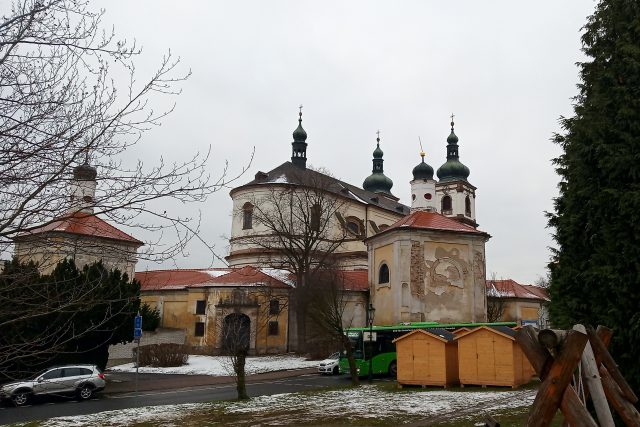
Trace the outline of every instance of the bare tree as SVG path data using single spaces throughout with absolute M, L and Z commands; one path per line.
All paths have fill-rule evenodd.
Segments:
M 264 335 L 264 340 L 265 351 L 268 351 L 269 328 L 273 325 L 277 326 L 282 314 L 287 312 L 289 290 L 266 282 L 265 286 L 251 287 L 248 293 L 239 288 L 234 290 L 225 298 L 220 300 L 214 307 L 217 309 L 215 327 L 221 354 L 227 357 L 229 374 L 235 377 L 237 393 L 237 399 L 242 400 L 249 398 L 246 389 L 246 360 L 251 347 L 252 334 L 254 334 L 256 345 L 260 345 L 259 337 Z M 243 312 L 243 307 L 255 307 L 256 311 L 253 323 L 247 314 Z
M 305 344 L 307 307 L 310 301 L 309 284 L 317 273 L 329 265 L 335 265 L 338 251 L 349 236 L 346 228 L 341 223 L 347 203 L 336 187 L 337 180 L 329 176 L 326 171 L 300 170 L 293 170 L 289 183 L 269 185 L 255 195 L 251 201 L 254 226 L 250 232 L 238 239 L 244 243 L 261 249 L 259 264 L 289 271 L 295 279 L 296 285 L 292 293 L 289 305 L 293 314 L 289 332 L 293 339 L 291 343 L 292 350 L 302 351 Z
M 349 363 L 351 380 L 353 385 L 359 385 L 359 379 L 352 344 L 345 332 L 346 329 L 352 326 L 353 318 L 349 318 L 347 311 L 349 302 L 345 285 L 344 271 L 334 268 L 327 268 L 316 273 L 309 287 L 314 303 L 310 305 L 308 313 L 316 325 L 340 343 L 346 353 Z
M 88 9 L 88 1 L 62 0 L 13 0 L 10 10 L 4 10 L 0 23 L 0 207 L 0 253 L 7 253 L 14 237 L 52 222 L 68 213 L 74 206 L 68 195 L 72 167 L 88 161 L 98 169 L 98 186 L 95 199 L 90 202 L 94 214 L 103 216 L 117 224 L 155 231 L 170 230 L 175 234 L 174 242 L 169 243 L 166 235 L 159 241 L 148 243 L 142 256 L 155 260 L 168 258 L 180 251 L 191 238 L 198 236 L 199 218 L 183 216 L 160 207 L 156 201 L 170 199 L 180 202 L 199 202 L 228 182 L 226 166 L 216 179 L 211 177 L 206 167 L 209 153 L 196 153 L 182 162 L 166 163 L 161 156 L 156 164 L 150 165 L 141 160 L 132 162 L 124 156 L 125 152 L 140 141 L 143 131 L 159 124 L 161 119 L 173 110 L 173 105 L 156 111 L 151 104 L 157 96 L 172 98 L 181 92 L 178 86 L 191 73 L 178 71 L 179 60 L 168 53 L 160 60 L 157 70 L 144 80 L 135 75 L 134 58 L 140 54 L 139 48 L 115 37 L 114 33 L 101 29 L 102 10 L 96 12 Z
M 83 201 L 82 215 L 92 217 L 98 215 L 118 225 L 158 232 L 138 256 L 153 260 L 167 259 L 182 251 L 189 239 L 198 238 L 199 214 L 189 217 L 170 211 L 170 203 L 200 202 L 229 182 L 226 167 L 213 179 L 207 169 L 208 153 L 193 153 L 185 161 L 166 163 L 161 157 L 153 164 L 127 156 L 133 146 L 139 143 L 145 131 L 155 126 L 173 110 L 173 100 L 180 92 L 179 86 L 191 73 L 187 70 L 180 71 L 179 60 L 168 53 L 161 58 L 155 72 L 142 79 L 135 73 L 134 59 L 141 53 L 137 46 L 117 39 L 113 31 L 102 29 L 103 10 L 92 11 L 87 0 L 15 0 L 3 6 L 0 28 L 0 256 L 7 256 L 15 240 L 78 213 L 78 203 L 69 196 L 74 168 L 92 168 L 91 179 L 97 181 L 96 196 Z M 36 283 L 26 276 L 0 284 L 0 326 L 19 338 L 22 331 L 16 326 L 52 316 L 73 317 L 80 307 L 85 310 L 100 310 L 102 302 L 91 297 L 97 285 L 65 290 L 44 300 L 26 297 L 57 288 L 55 283 Z M 25 333 L 22 341 L 17 338 L 0 351 L 0 363 L 37 352 L 50 355 L 63 345 L 63 337 L 79 337 L 102 328 L 119 313 L 105 311 L 102 320 L 86 324 L 63 322 L 48 325 L 34 336 Z M 102 243 L 86 240 L 73 251 L 82 252 L 94 250 L 100 255 L 115 250 Z M 42 235 L 42 240 L 33 245 L 35 251 L 48 247 L 52 242 Z M 120 255 L 127 257 L 139 247 L 137 243 Z M 152 108 L 158 101 L 167 108 Z
M 496 286 L 496 273 L 494 272 L 491 276 L 489 283 L 491 287 L 486 293 L 487 297 L 487 322 L 497 322 L 501 320 L 504 314 L 506 307 L 504 296 L 500 294 L 500 292 Z

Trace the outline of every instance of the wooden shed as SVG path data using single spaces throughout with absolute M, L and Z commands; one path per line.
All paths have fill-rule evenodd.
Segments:
M 504 326 L 488 327 L 484 325 L 459 335 L 454 338 L 458 345 L 458 361 L 459 379 L 461 385 L 504 386 L 510 386 L 514 388 L 522 384 L 528 383 L 531 379 L 530 374 L 525 372 L 523 359 L 527 359 L 514 337 L 516 333 L 512 329 Z
M 457 384 L 458 380 L 457 346 L 453 339 L 453 334 L 442 329 L 431 329 L 427 330 L 417 329 L 392 341 L 396 344 L 397 364 L 397 380 L 399 385 L 446 386 Z
M 461 327 L 457 329 L 456 329 L 452 332 L 454 336 L 457 336 L 461 334 L 469 331 L 473 329 L 465 327 Z

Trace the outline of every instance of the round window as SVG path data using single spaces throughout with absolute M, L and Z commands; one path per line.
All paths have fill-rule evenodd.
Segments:
M 428 200 L 431 200 L 432 196 L 430 193 L 426 193 L 425 195 L 424 193 L 424 198 Z

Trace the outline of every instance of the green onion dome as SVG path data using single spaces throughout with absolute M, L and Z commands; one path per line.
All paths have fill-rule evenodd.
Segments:
M 451 125 L 451 132 L 447 139 L 447 160 L 437 171 L 437 175 L 440 181 L 466 180 L 470 174 L 470 169 L 459 161 L 459 155 L 458 138 L 454 132 L 454 123 L 452 120 Z
M 421 154 L 422 160 L 412 171 L 414 180 L 420 180 L 418 179 L 427 180 L 432 180 L 434 171 L 433 168 L 424 161 L 425 155 L 423 151 Z

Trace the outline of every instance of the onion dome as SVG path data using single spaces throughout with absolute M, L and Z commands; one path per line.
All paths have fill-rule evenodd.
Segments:
M 384 175 L 383 170 L 383 152 L 380 148 L 380 139 L 378 133 L 377 146 L 373 153 L 373 165 L 372 174 L 365 179 L 363 183 L 363 189 L 377 193 L 383 193 L 392 195 L 391 190 L 393 183 L 391 179 Z
M 307 134 L 305 130 L 303 128 L 301 124 L 302 119 L 301 118 L 302 114 L 300 111 L 299 116 L 299 120 L 298 118 L 299 123 L 298 127 L 294 130 L 293 134 L 294 142 L 305 142 L 307 138 Z
M 294 165 L 302 169 L 306 169 L 306 161 L 307 159 L 306 154 L 307 142 L 306 144 L 307 135 L 306 131 L 303 129 L 301 124 L 302 120 L 302 106 L 301 104 L 299 113 L 298 126 L 294 131 L 293 134 L 294 141 L 292 143 L 292 153 L 291 160 Z
M 75 167 L 73 170 L 73 175 L 75 180 L 86 181 L 92 181 L 96 179 L 97 175 L 97 170 L 92 166 L 88 164 L 88 160 L 86 158 L 84 163 Z
M 421 152 L 422 161 L 412 170 L 414 180 L 433 180 L 433 175 L 434 171 L 433 168 L 424 161 L 425 153 Z
M 447 139 L 447 160 L 437 171 L 437 175 L 440 181 L 466 180 L 470 173 L 470 169 L 459 161 L 458 146 L 458 138 L 454 132 L 454 126 L 453 117 L 452 115 L 451 128 L 451 132 Z

